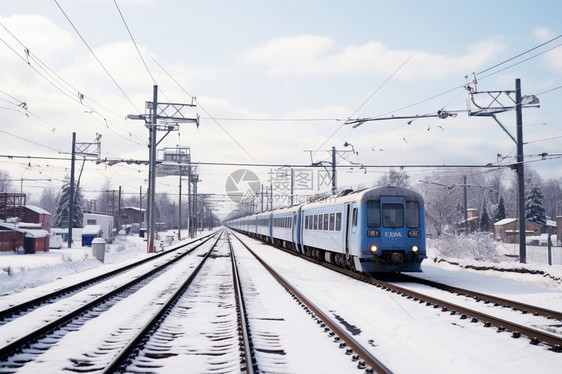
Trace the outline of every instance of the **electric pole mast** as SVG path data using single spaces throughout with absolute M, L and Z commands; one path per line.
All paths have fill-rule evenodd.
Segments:
M 156 162 L 156 147 L 170 132 L 179 130 L 179 123 L 194 123 L 199 127 L 199 115 L 194 118 L 187 117 L 181 112 L 186 108 L 195 106 L 193 97 L 191 104 L 166 103 L 160 103 L 157 101 L 158 85 L 153 85 L 153 102 L 146 102 L 146 109 L 149 113 L 126 116 L 128 119 L 145 120 L 145 125 L 149 130 L 149 185 L 147 195 L 147 253 L 154 253 L 155 227 L 154 217 L 155 203 Z M 166 134 L 157 142 L 157 131 L 166 131 Z M 158 120 L 161 120 L 160 125 Z
M 518 216 L 520 255 L 520 263 L 526 263 L 526 239 L 525 216 L 525 193 L 524 178 L 523 131 L 522 109 L 530 107 L 540 107 L 539 99 L 535 95 L 521 96 L 521 80 L 519 78 L 515 80 L 515 90 L 493 91 L 477 91 L 477 81 L 475 79 L 464 87 L 469 91 L 470 99 L 468 103 L 468 115 L 475 116 L 490 117 L 494 119 L 506 134 L 516 143 L 517 153 L 517 159 L 516 164 L 511 166 L 517 171 L 518 189 Z M 506 112 L 514 109 L 516 113 L 516 125 L 517 137 L 515 138 L 497 118 L 495 114 Z M 488 104 L 479 104 L 475 101 L 478 95 L 483 95 L 487 100 Z

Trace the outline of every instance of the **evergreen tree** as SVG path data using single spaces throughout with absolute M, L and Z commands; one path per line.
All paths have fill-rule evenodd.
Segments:
M 70 208 L 70 179 L 67 175 L 64 180 L 62 188 L 56 206 L 55 216 L 53 220 L 53 227 L 68 227 Z M 83 227 L 83 199 L 81 190 L 78 185 L 77 187 L 75 187 L 73 215 L 73 228 L 78 228 Z
M 491 231 L 490 230 L 490 221 L 486 206 L 486 202 L 485 198 L 482 204 L 480 220 L 479 225 L 480 231 L 487 232 Z
M 533 222 L 542 226 L 546 226 L 546 216 L 545 209 L 543 205 L 543 196 L 542 189 L 537 184 L 533 184 L 530 189 L 526 197 L 525 210 L 525 217 L 528 221 Z
M 507 217 L 503 197 L 504 196 L 500 195 L 497 211 L 494 217 L 494 222 L 498 222 L 506 218 Z

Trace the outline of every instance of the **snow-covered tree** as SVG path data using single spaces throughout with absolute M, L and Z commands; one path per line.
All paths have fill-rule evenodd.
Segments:
M 546 220 L 545 209 L 543 205 L 543 195 L 542 190 L 538 184 L 533 184 L 530 188 L 528 193 L 526 197 L 525 210 L 525 217 L 528 221 L 536 223 L 542 226 L 546 225 Z
M 0 170 L 0 193 L 9 192 L 10 192 L 12 188 L 11 185 L 11 179 L 9 173 L 3 170 Z
M 43 191 L 38 203 L 39 207 L 43 208 L 44 209 L 53 215 L 55 214 L 58 197 L 52 188 L 45 188 Z
M 96 201 L 95 212 L 103 214 L 111 215 L 117 212 L 117 210 L 114 204 L 116 201 L 115 191 L 112 191 L 110 182 L 107 178 L 106 181 L 99 195 L 97 196 Z
M 499 222 L 499 221 L 504 219 L 507 217 L 503 197 L 504 196 L 500 195 L 497 211 L 494 217 L 494 222 Z
M 542 189 L 544 196 L 543 202 L 546 212 L 546 216 L 552 219 L 558 216 L 562 216 L 562 178 L 557 179 L 550 179 L 542 184 Z
M 491 231 L 490 230 L 490 221 L 486 205 L 486 201 L 484 200 L 481 207 L 481 212 L 479 226 L 480 231 L 487 232 Z
M 407 180 L 411 177 L 405 172 L 400 172 L 392 170 L 387 174 L 383 175 L 377 182 L 377 186 L 389 186 L 408 187 L 410 182 Z
M 70 177 L 65 177 L 59 198 L 57 202 L 55 214 L 53 220 L 53 227 L 68 227 L 70 211 L 70 201 L 71 197 L 70 190 Z M 79 228 L 83 226 L 83 199 L 80 187 L 79 186 L 75 188 L 73 216 L 73 227 Z

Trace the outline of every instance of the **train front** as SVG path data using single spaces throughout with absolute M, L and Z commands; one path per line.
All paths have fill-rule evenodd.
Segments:
M 361 257 L 360 261 L 363 271 L 372 272 L 421 272 L 421 263 L 426 257 L 424 204 L 421 195 L 408 189 L 396 187 L 384 187 L 373 190 L 364 196 L 362 207 L 362 222 L 363 226 L 361 242 Z

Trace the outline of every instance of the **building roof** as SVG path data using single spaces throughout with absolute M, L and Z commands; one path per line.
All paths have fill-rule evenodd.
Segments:
M 25 236 L 29 238 L 29 237 L 34 238 L 42 238 L 50 236 L 49 232 L 48 232 L 45 230 L 32 230 L 24 229 L 23 231 L 25 232 Z
M 10 223 L 2 222 L 0 222 L 0 230 L 16 231 L 17 232 L 23 233 L 25 231 L 21 229 L 20 229 L 15 225 Z
M 511 223 L 517 221 L 517 218 L 505 218 L 495 223 L 494 226 L 500 226 Z
M 144 209 L 140 209 L 137 207 L 128 206 L 128 207 L 121 208 L 124 210 L 127 209 L 136 211 L 140 211 L 144 212 L 146 210 Z
M 50 215 L 50 213 L 43 209 L 39 207 L 32 205 L 25 205 L 26 208 L 35 212 L 39 214 L 45 214 Z

